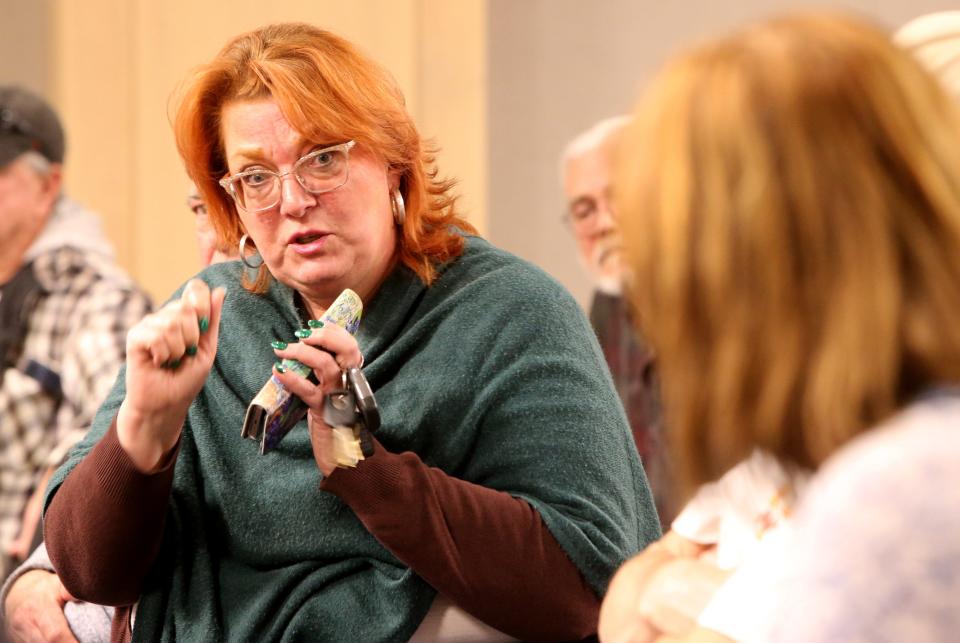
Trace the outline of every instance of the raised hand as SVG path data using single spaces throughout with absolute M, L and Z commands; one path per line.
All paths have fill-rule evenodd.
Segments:
M 188 408 L 203 386 L 214 360 L 217 348 L 220 317 L 226 290 L 220 288 L 211 291 L 204 281 L 195 278 L 187 284 L 180 298 L 140 321 L 127 335 L 126 396 L 119 411 L 117 423 L 119 441 L 139 469 L 146 472 L 153 471 L 177 442 Z
M 349 332 L 337 325 L 329 323 L 321 327 L 313 327 L 299 331 L 300 342 L 281 346 L 282 342 L 273 344 L 277 357 L 295 359 L 312 369 L 317 381 L 313 382 L 294 373 L 282 371 L 275 366 L 274 374 L 292 393 L 300 397 L 308 407 L 308 423 L 314 455 L 319 469 L 324 476 L 329 476 L 338 468 L 333 450 L 333 437 L 331 429 L 323 420 L 323 407 L 325 395 L 341 386 L 341 374 L 344 369 L 361 365 L 362 357 L 356 340 Z

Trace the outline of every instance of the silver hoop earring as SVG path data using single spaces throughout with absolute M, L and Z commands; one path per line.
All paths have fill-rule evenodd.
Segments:
M 240 238 L 239 245 L 239 257 L 244 266 L 252 270 L 257 270 L 264 264 L 263 259 L 261 256 L 259 263 L 253 264 L 248 261 L 245 252 L 246 245 L 249 238 L 247 234 L 245 234 Z
M 405 206 L 403 197 L 399 190 L 395 188 L 391 193 L 391 203 L 394 220 L 397 226 L 402 227 L 405 219 Z

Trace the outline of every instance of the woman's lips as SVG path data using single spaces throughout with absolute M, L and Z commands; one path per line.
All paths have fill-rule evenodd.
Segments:
M 311 232 L 293 237 L 289 243 L 289 247 L 298 254 L 303 255 L 311 255 L 320 252 L 324 247 L 328 234 Z

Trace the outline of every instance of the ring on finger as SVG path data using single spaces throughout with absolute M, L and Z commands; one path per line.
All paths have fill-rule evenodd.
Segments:
M 335 359 L 338 366 L 343 370 L 347 370 L 354 367 L 349 367 L 345 365 L 341 362 L 341 358 L 338 354 Z M 364 362 L 364 358 L 361 352 L 360 359 L 360 363 L 354 368 L 362 369 Z

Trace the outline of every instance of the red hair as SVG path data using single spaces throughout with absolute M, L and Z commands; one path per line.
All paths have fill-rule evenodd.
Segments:
M 219 119 L 223 108 L 229 101 L 273 98 L 292 127 L 308 139 L 320 143 L 352 139 L 381 157 L 400 177 L 400 190 L 405 202 L 406 215 L 400 235 L 399 259 L 429 285 L 436 276 L 436 266 L 463 253 L 464 240 L 455 228 L 474 234 L 476 229 L 456 212 L 453 180 L 438 178 L 434 150 L 425 146 L 405 106 L 404 99 L 391 75 L 340 37 L 304 23 L 270 25 L 236 37 L 186 81 L 174 119 L 175 139 L 188 173 L 208 205 L 211 221 L 222 244 L 235 247 L 243 233 L 233 200 L 217 184 L 228 172 Z M 256 292 L 264 292 L 271 276 L 262 265 L 255 284 L 244 284 Z

